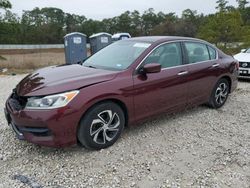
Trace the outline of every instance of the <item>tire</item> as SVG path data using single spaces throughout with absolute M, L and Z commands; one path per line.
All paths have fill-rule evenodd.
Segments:
M 80 122 L 79 128 L 77 134 L 79 142 L 84 146 L 89 149 L 100 150 L 112 146 L 117 140 L 120 136 L 124 128 L 125 124 L 125 118 L 124 113 L 120 106 L 112 102 L 105 102 L 96 105 L 91 108 L 84 116 Z
M 230 88 L 229 83 L 226 79 L 222 78 L 216 84 L 214 88 L 210 97 L 209 103 L 208 103 L 210 107 L 216 109 L 220 108 L 224 105 L 227 100 L 229 93 L 230 90 L 228 89 Z

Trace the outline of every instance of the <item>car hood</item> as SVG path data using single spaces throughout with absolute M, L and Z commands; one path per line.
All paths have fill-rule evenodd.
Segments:
M 104 70 L 85 67 L 81 65 L 69 65 L 65 66 L 56 66 L 44 68 L 37 71 L 27 76 L 17 85 L 16 89 L 18 96 L 41 96 L 63 92 L 77 89 L 89 86 L 95 84 L 111 80 L 116 76 L 117 72 L 113 71 Z
M 250 53 L 239 53 L 240 54 L 236 54 L 234 57 L 235 59 L 241 62 L 250 62 Z

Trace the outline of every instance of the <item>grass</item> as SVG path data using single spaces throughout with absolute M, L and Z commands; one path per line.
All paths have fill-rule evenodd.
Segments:
M 18 50 L 0 50 L 0 75 L 2 74 L 15 74 L 28 73 L 40 68 L 48 66 L 65 64 L 65 56 L 64 49 L 32 49 L 24 50 L 26 49 L 22 49 Z M 3 73 L 2 72 L 1 70 L 7 68 L 8 70 L 7 72 Z M 90 55 L 90 51 L 88 48 L 88 56 Z
M 7 59 L 1 56 L 0 55 L 0 60 L 7 60 Z
M 65 57 L 63 49 L 58 50 L 58 49 L 54 50 L 52 49 L 51 50 L 39 51 L 35 50 L 29 51 L 31 50 L 17 50 L 5 51 L 7 50 L 1 51 L 0 49 L 0 70 L 1 70 L 7 67 L 8 71 L 4 73 L 4 74 L 8 74 L 17 73 L 15 74 L 23 73 L 27 73 L 43 67 L 55 65 L 65 64 Z M 3 73 L 0 72 L 2 75 Z

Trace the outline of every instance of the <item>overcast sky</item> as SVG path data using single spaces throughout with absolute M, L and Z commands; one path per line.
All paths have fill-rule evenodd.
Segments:
M 21 15 L 23 10 L 32 10 L 35 6 L 40 8 L 45 7 L 54 7 L 62 9 L 65 12 L 72 13 L 80 15 L 85 15 L 87 18 L 98 19 L 108 18 L 119 15 L 127 10 L 131 11 L 135 10 L 139 10 L 141 12 L 150 8 L 154 8 L 157 12 L 162 11 L 165 13 L 174 12 L 178 15 L 180 15 L 182 11 L 188 8 L 199 11 L 197 12 L 206 14 L 215 12 L 216 0 L 10 0 L 13 6 L 12 11 Z M 230 5 L 237 5 L 236 0 L 228 0 Z

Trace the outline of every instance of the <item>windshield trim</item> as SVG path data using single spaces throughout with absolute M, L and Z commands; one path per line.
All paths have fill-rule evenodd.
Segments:
M 122 71 L 126 69 L 118 69 L 109 67 L 96 65 L 91 67 L 90 65 L 85 66 L 83 62 L 82 66 L 89 68 L 98 69 L 104 70 L 115 71 Z

